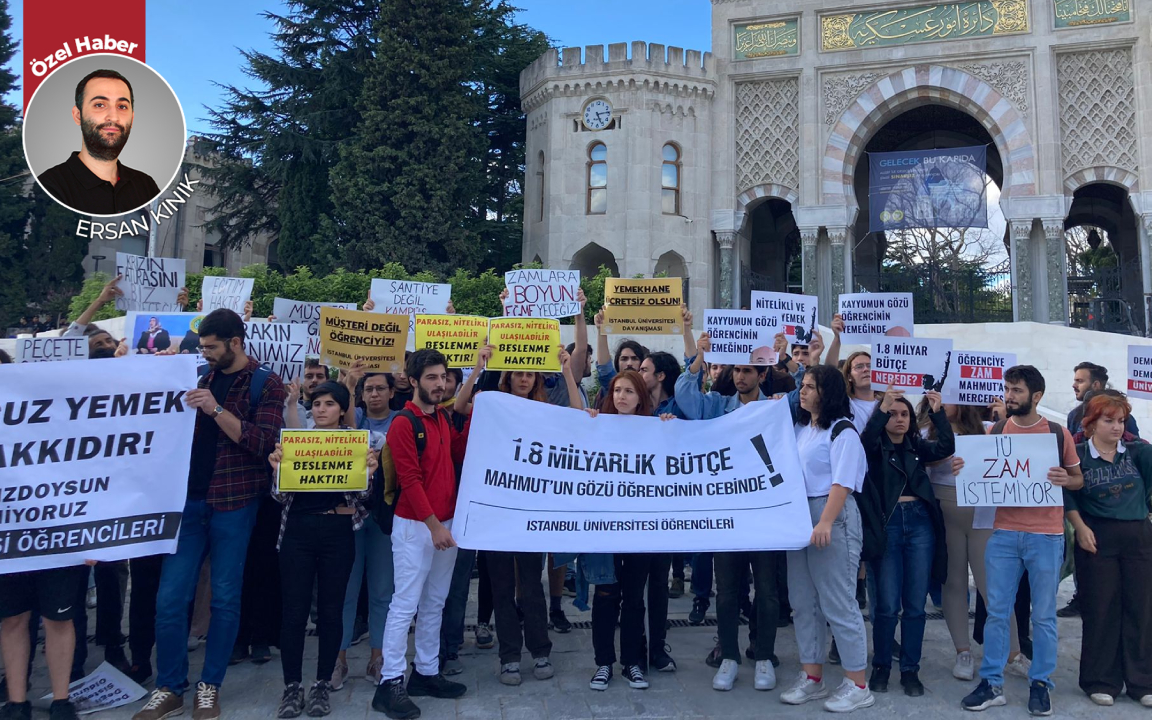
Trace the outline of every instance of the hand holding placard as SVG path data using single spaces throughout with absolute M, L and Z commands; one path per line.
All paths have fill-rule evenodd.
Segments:
M 960 436 L 956 438 L 956 455 L 963 458 L 964 462 L 957 477 L 957 503 L 961 506 L 1049 507 L 1063 507 L 1063 496 L 1060 488 L 1068 484 L 1068 474 L 1058 463 L 1056 438 L 1052 433 L 1026 434 L 1015 433 L 978 436 Z

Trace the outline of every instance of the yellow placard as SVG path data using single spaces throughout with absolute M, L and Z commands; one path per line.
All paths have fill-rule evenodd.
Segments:
M 369 430 L 282 430 L 280 437 L 282 456 L 277 479 L 279 492 L 358 491 L 366 491 L 368 482 L 367 457 L 369 442 Z
M 487 337 L 489 321 L 483 317 L 458 315 L 415 315 L 415 349 L 434 349 L 440 351 L 445 357 L 449 368 L 470 368 L 475 366 L 477 353 Z
M 486 368 L 495 371 L 525 371 L 560 372 L 558 350 L 561 343 L 559 321 L 555 319 L 529 318 L 494 318 L 490 320 L 489 343 L 495 347 Z
M 409 315 L 382 314 L 327 307 L 321 307 L 320 312 L 319 334 L 321 363 L 345 369 L 350 368 L 358 358 L 366 361 L 368 371 L 396 373 L 403 370 L 409 323 Z
M 608 278 L 605 282 L 605 303 L 606 307 L 603 331 L 610 334 L 655 335 L 662 334 L 681 334 L 683 317 L 680 307 L 683 301 L 681 277 L 670 278 L 642 279 Z

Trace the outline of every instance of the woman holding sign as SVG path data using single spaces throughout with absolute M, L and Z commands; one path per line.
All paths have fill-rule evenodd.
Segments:
M 285 689 L 277 713 L 277 718 L 296 718 L 306 709 L 310 717 L 329 715 L 331 680 L 343 636 L 342 617 L 346 590 L 355 556 L 355 532 L 361 528 L 369 513 L 363 504 L 370 494 L 370 482 L 361 490 L 327 490 L 300 492 L 282 491 L 280 486 L 284 478 L 280 472 L 284 451 L 280 442 L 268 459 L 277 478 L 272 497 L 283 504 L 279 542 L 283 610 L 280 642 Z M 316 430 L 344 430 L 341 421 L 350 406 L 350 393 L 344 385 L 329 381 L 319 385 L 311 394 L 312 412 Z M 319 639 L 316 680 L 308 692 L 307 701 L 301 684 L 305 629 L 312 602 L 313 586 L 317 589 L 317 627 Z M 376 447 L 382 447 L 384 438 L 377 433 L 371 433 L 368 446 L 351 447 L 351 452 L 366 452 L 369 478 L 376 470 L 379 462 Z M 317 449 L 331 446 L 312 444 Z M 300 478 L 302 483 L 310 478 L 306 475 Z M 321 451 L 311 457 L 324 457 Z M 325 475 L 312 475 L 321 480 Z
M 1089 439 L 1077 446 L 1084 478 L 1083 489 L 1064 492 L 1067 519 L 1076 531 L 1075 566 L 1083 626 L 1079 686 L 1098 705 L 1111 706 L 1122 690 L 1144 707 L 1152 707 L 1152 524 L 1148 522 L 1149 498 L 1152 493 L 1152 446 L 1139 442 L 1125 444 L 1122 439 L 1131 408 L 1124 396 L 1101 394 L 1088 401 L 1082 426 Z

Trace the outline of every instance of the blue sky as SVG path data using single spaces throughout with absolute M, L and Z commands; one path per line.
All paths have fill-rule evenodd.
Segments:
M 270 50 L 270 23 L 260 16 L 262 11 L 281 12 L 284 4 L 270 0 L 197 0 L 191 3 L 174 0 L 147 0 L 147 62 L 170 82 L 182 103 L 190 132 L 206 129 L 204 105 L 214 106 L 221 96 L 214 83 L 246 85 L 247 79 L 242 73 L 240 49 Z M 584 0 L 575 4 L 558 0 L 513 0 L 513 4 L 522 8 L 521 21 L 546 32 L 557 46 L 603 44 L 641 40 L 700 50 L 710 50 L 711 0 Z M 22 5 L 26 0 L 12 0 L 13 31 L 22 33 Z M 22 94 L 17 93 L 5 99 L 21 106 Z M 15 56 L 13 66 L 22 67 L 22 55 Z

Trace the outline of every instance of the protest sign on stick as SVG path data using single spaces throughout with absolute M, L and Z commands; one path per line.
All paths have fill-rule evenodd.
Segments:
M 855 293 L 840 295 L 839 312 L 844 322 L 844 329 L 841 335 L 841 342 L 845 344 L 867 344 L 875 342 L 884 337 L 910 337 L 914 335 L 914 317 L 911 293 Z
M 121 252 L 116 252 L 116 274 L 123 277 L 117 287 L 124 293 L 117 297 L 115 305 L 118 311 L 179 312 L 184 309 L 177 301 L 180 291 L 185 285 L 185 259 L 147 257 Z
M 711 350 L 705 354 L 705 360 L 710 363 L 765 366 L 775 364 L 779 358 L 773 346 L 776 328 L 768 326 L 772 319 L 752 311 L 736 310 L 706 310 L 704 316 L 704 331 L 710 335 Z
M 202 310 L 207 313 L 220 308 L 230 309 L 239 315 L 244 316 L 244 304 L 250 300 L 254 286 L 254 279 L 214 276 L 204 276 L 201 293 L 203 301 Z
M 320 309 L 324 307 L 337 308 L 347 310 L 357 310 L 357 303 L 329 302 L 304 302 L 275 297 L 273 307 L 273 313 L 276 322 L 286 323 L 297 322 L 304 322 L 310 325 L 310 334 L 318 337 L 320 314 Z M 309 356 L 318 354 L 318 347 L 316 352 L 309 352 Z
M 683 317 L 680 307 L 683 301 L 681 277 L 655 279 L 609 278 L 605 280 L 605 313 L 603 331 L 610 334 L 635 334 L 639 335 L 678 334 L 682 332 Z
M 17 343 L 17 353 L 16 362 L 20 363 L 33 362 L 46 362 L 89 359 L 89 345 L 87 337 L 35 337 L 33 338 L 18 338 Z
M 593 419 L 584 413 L 519 398 L 506 393 L 480 393 L 476 401 L 452 533 L 462 548 L 504 551 L 528 547 L 541 552 L 681 552 L 791 550 L 806 547 L 813 531 L 789 407 L 783 402 L 756 402 L 715 420 L 696 422 L 603 414 Z
M 305 323 L 286 323 L 259 321 L 245 322 L 246 337 L 245 348 L 247 355 L 259 363 L 268 367 L 287 384 L 297 379 L 302 379 L 305 359 L 309 342 L 309 325 Z
M 277 478 L 279 492 L 366 491 L 368 482 L 367 457 L 370 433 L 366 430 L 293 430 L 283 429 L 280 438 L 282 455 Z
M 399 372 L 403 369 L 405 350 L 408 334 L 408 316 L 398 315 L 389 315 L 327 307 L 322 307 L 320 321 L 320 353 L 322 362 L 343 369 L 351 368 L 357 359 L 363 359 L 369 372 Z
M 789 344 L 807 345 L 818 328 L 817 322 L 818 300 L 816 296 L 766 291 L 751 291 L 751 312 L 774 319 L 770 326 L 776 328 L 774 332 L 784 334 Z
M 470 368 L 474 367 L 478 350 L 484 343 L 488 333 L 489 319 L 481 317 L 458 315 L 418 315 L 415 319 L 415 349 L 434 349 L 439 351 L 445 356 L 449 368 Z
M 505 272 L 505 284 L 509 294 L 504 304 L 504 315 L 510 317 L 564 318 L 579 314 L 581 310 L 577 297 L 580 287 L 580 272 L 576 270 L 518 269 Z
M 1010 353 L 954 350 L 952 354 L 952 365 L 949 376 L 943 387 L 942 399 L 945 404 L 987 406 L 995 400 L 1004 396 L 1004 372 L 1016 364 L 1016 354 Z
M 196 387 L 196 358 L 185 355 L 165 358 L 139 357 L 72 363 L 66 373 L 47 363 L 31 363 L 0 366 L 5 390 L 0 406 L 5 431 L 0 436 L 0 574 L 78 565 L 87 560 L 109 561 L 174 552 L 185 499 L 196 410 L 184 406 L 184 393 Z
M 1152 399 L 1152 346 L 1146 345 L 1128 345 L 1128 366 L 1127 393 L 1130 397 L 1146 399 Z
M 422 314 L 446 314 L 451 294 L 451 285 L 411 281 L 374 278 L 371 282 L 370 295 L 375 304 L 374 313 L 401 315 L 409 316 L 409 331 L 414 332 L 414 316 Z
M 545 372 L 560 372 L 558 351 L 561 344 L 559 322 L 554 319 L 522 318 L 494 318 L 490 320 L 489 343 L 494 346 L 493 354 L 486 367 L 490 370 L 525 370 Z
M 966 436 L 956 436 L 956 456 L 963 458 L 965 464 L 957 478 L 957 504 L 962 506 L 1063 507 L 1062 489 L 1052 485 L 1047 476 L 1049 469 L 1060 466 L 1056 436 L 1050 433 L 1032 434 L 1006 434 Z
M 891 337 L 879 339 L 873 344 L 872 361 L 872 385 L 879 390 L 891 385 L 912 393 L 922 393 L 930 390 L 941 391 L 946 383 L 950 373 L 955 372 L 952 366 L 952 340 Z

